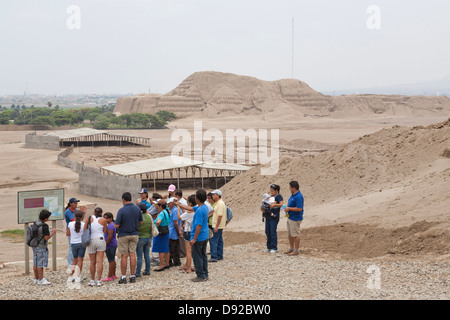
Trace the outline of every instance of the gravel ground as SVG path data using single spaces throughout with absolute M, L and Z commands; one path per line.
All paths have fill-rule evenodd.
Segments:
M 27 276 L 23 275 L 23 265 L 5 265 L 0 271 L 4 284 L 0 288 L 0 299 L 69 299 L 146 299 L 181 300 L 204 299 L 282 300 L 361 299 L 450 299 L 450 267 L 448 262 L 385 261 L 381 259 L 361 262 L 355 261 L 326 260 L 318 258 L 301 256 L 289 257 L 281 252 L 277 254 L 263 253 L 261 244 L 251 243 L 225 247 L 225 260 L 209 264 L 209 280 L 202 283 L 194 283 L 190 280 L 196 275 L 182 273 L 177 267 L 158 273 L 152 271 L 150 276 L 143 276 L 134 284 L 118 285 L 117 280 L 112 283 L 106 283 L 100 288 L 87 286 L 87 279 L 77 288 L 66 283 L 67 275 L 61 261 L 58 271 L 45 271 L 45 277 L 53 283 L 49 286 L 42 287 L 33 284 L 31 275 Z M 380 289 L 373 288 L 375 273 L 366 273 L 374 266 L 380 270 Z M 88 257 L 83 270 L 84 279 L 88 277 Z M 372 289 L 367 286 L 372 284 Z

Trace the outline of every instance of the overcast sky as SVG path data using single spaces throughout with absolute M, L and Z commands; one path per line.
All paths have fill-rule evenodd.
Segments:
M 154 0 L 44 0 L 0 1 L 0 94 L 22 94 L 28 88 L 29 93 L 50 94 L 93 93 L 139 93 L 144 92 L 167 93 L 192 73 L 199 71 L 219 71 L 251 76 L 266 80 L 292 78 L 292 17 L 294 17 L 294 77 L 306 82 L 316 90 L 333 90 L 381 86 L 437 80 L 450 74 L 450 0 L 444 0 L 313 0 Z M 80 8 L 80 29 L 69 29 L 76 24 L 76 16 L 66 11 L 71 4 Z M 368 29 L 367 21 L 375 22 L 378 16 L 380 24 L 378 29 Z M 381 15 L 366 10 L 372 5 L 378 6 Z

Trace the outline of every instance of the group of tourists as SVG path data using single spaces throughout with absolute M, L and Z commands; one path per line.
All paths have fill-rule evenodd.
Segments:
M 83 281 L 81 276 L 84 258 L 87 250 L 90 263 L 90 277 L 89 286 L 102 286 L 104 282 L 109 282 L 118 279 L 118 284 L 134 283 L 138 277 L 150 275 L 152 262 L 156 267 L 152 271 L 160 272 L 176 266 L 181 272 L 197 274 L 191 281 L 200 282 L 208 280 L 208 263 L 215 263 L 224 259 L 224 251 L 223 232 L 228 222 L 227 206 L 222 199 L 222 192 L 218 189 L 208 193 L 201 188 L 185 199 L 182 191 L 171 184 L 168 189 L 168 194 L 163 196 L 155 192 L 149 197 L 147 189 L 141 188 L 138 199 L 133 204 L 131 193 L 125 192 L 122 196 L 122 206 L 118 211 L 116 217 L 110 212 L 105 212 L 99 207 L 95 208 L 93 215 L 86 216 L 86 206 L 82 205 L 78 206 L 80 200 L 70 197 L 65 211 L 66 233 L 69 244 L 67 259 L 68 282 L 79 283 Z M 291 256 L 299 254 L 300 234 L 300 225 L 303 219 L 303 196 L 299 190 L 298 181 L 291 181 L 289 187 L 291 194 L 287 205 L 284 205 L 283 198 L 280 193 L 280 186 L 273 184 L 269 187 L 270 193 L 264 195 L 261 207 L 267 240 L 265 252 L 277 253 L 277 230 L 281 209 L 286 214 L 290 249 L 284 253 Z M 42 274 L 48 263 L 48 240 L 55 234 L 56 230 L 50 231 L 46 223 L 52 214 L 46 210 L 42 210 L 37 221 L 39 243 L 33 249 L 34 283 L 41 285 L 51 284 Z M 116 277 L 116 254 L 119 255 L 121 277 Z M 107 275 L 103 275 L 103 262 L 105 254 L 109 264 Z M 181 266 L 181 258 L 185 258 L 185 264 Z M 209 245 L 210 252 L 206 253 Z M 127 281 L 127 269 L 129 274 Z

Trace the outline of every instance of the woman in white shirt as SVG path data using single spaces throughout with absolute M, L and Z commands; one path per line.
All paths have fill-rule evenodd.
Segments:
M 191 246 L 188 244 L 191 239 L 191 233 L 194 214 L 194 210 L 191 208 L 196 205 L 195 200 L 195 195 L 188 196 L 187 206 L 183 205 L 176 201 L 179 211 L 183 208 L 185 212 L 181 216 L 183 233 L 184 241 L 186 241 L 186 261 L 185 265 L 181 267 L 181 270 L 187 273 L 194 271 L 192 267 L 191 268 L 192 262 Z
M 94 211 L 94 215 L 89 217 L 89 222 L 85 224 L 84 229 L 86 229 L 90 222 L 91 234 L 91 239 L 88 247 L 87 248 L 90 260 L 90 267 L 91 279 L 88 285 L 93 287 L 95 284 L 95 274 L 97 270 L 97 285 L 99 288 L 103 284 L 101 280 L 103 269 L 103 259 L 106 248 L 106 242 L 104 236 L 107 232 L 107 221 L 102 216 L 103 210 L 98 207 Z
M 69 275 L 68 282 L 76 281 L 74 282 L 81 282 L 81 274 L 86 248 L 82 244 L 82 236 L 84 232 L 84 223 L 82 221 L 84 214 L 80 210 L 76 210 L 74 214 L 75 217 L 73 221 L 69 222 L 66 234 L 70 239 L 70 244 L 73 255 L 73 261 L 71 265 L 68 270 Z

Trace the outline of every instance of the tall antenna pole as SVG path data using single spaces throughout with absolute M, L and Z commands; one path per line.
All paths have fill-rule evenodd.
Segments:
M 292 79 L 294 79 L 294 17 L 292 17 Z

